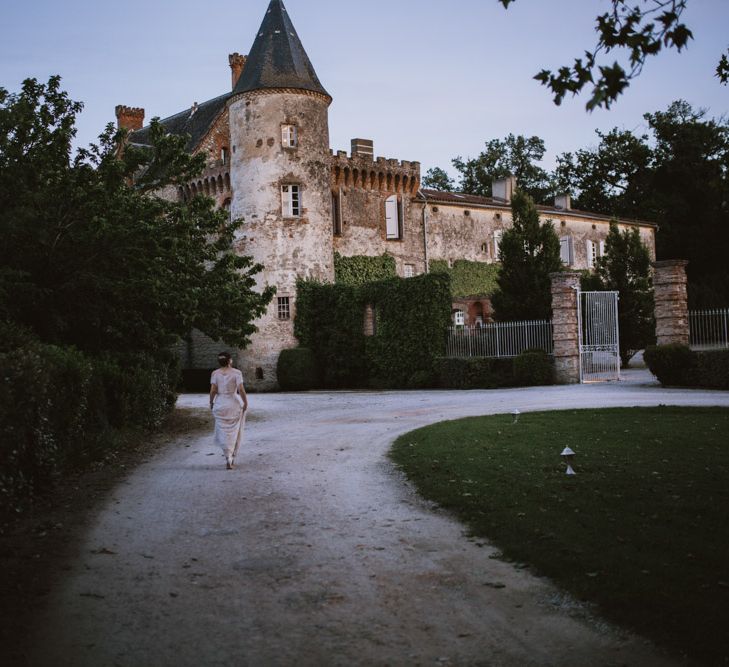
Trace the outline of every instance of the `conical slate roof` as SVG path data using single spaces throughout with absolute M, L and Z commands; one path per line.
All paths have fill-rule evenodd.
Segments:
M 290 88 L 314 91 L 331 97 L 323 87 L 318 78 L 281 0 L 271 0 L 265 16 L 249 54 L 243 71 L 233 91 L 234 94 L 263 89 L 280 88 Z

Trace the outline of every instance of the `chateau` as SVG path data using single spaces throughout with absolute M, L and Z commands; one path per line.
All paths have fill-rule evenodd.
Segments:
M 266 268 L 258 275 L 258 286 L 274 285 L 278 291 L 266 314 L 256 322 L 258 329 L 249 347 L 238 354 L 238 363 L 251 390 L 264 390 L 276 387 L 276 361 L 281 350 L 297 344 L 293 334 L 297 277 L 334 282 L 334 253 L 344 256 L 389 254 L 394 258 L 399 276 L 410 277 L 427 271 L 433 260 L 497 262 L 500 236 L 511 224 L 510 200 L 515 186 L 513 177 L 494 182 L 492 199 L 420 188 L 420 162 L 375 157 L 373 140 L 352 138 L 350 152 L 330 150 L 327 111 L 333 99 L 320 82 L 281 0 L 272 0 L 247 57 L 236 53 L 228 56 L 233 80 L 230 91 L 162 120 L 163 126 L 171 133 L 189 136 L 188 151 L 208 155 L 207 169 L 196 181 L 161 196 L 183 200 L 203 193 L 244 223 L 236 241 L 236 251 L 249 255 Z M 589 269 L 604 250 L 610 217 L 571 209 L 569 196 L 561 196 L 550 206 L 539 206 L 541 218 L 552 221 L 561 241 L 563 263 L 575 269 Z M 213 368 L 221 345 L 194 334 L 182 352 L 184 368 Z M 117 125 L 130 130 L 130 143 L 144 145 L 149 141 L 144 109 L 116 106 Z M 478 309 L 454 304 L 454 320 L 467 325 L 488 317 L 488 299 L 477 301 Z M 621 228 L 635 227 L 655 259 L 655 225 L 619 220 Z

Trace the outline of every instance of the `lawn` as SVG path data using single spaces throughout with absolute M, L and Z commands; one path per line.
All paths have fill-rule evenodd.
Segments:
M 514 425 L 509 414 L 444 422 L 405 434 L 396 441 L 391 455 L 424 496 L 451 511 L 477 535 L 488 539 L 506 558 L 530 564 L 535 572 L 547 576 L 580 599 L 596 603 L 607 618 L 653 639 L 658 644 L 708 664 L 729 663 L 729 409 L 665 407 L 524 413 Z M 575 450 L 575 476 L 567 476 L 559 454 L 566 445 Z

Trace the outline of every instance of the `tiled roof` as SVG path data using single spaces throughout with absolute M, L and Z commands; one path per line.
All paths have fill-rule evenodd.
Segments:
M 429 189 L 421 189 L 420 192 L 427 201 L 446 204 L 509 208 L 511 206 L 503 200 L 475 195 L 440 191 Z M 615 216 L 584 211 L 576 209 L 566 209 L 543 205 L 537 205 L 538 212 L 558 216 L 572 215 L 608 221 L 616 219 Z M 658 227 L 655 223 L 643 220 L 619 218 L 620 222 L 645 226 Z
M 227 93 L 198 105 L 196 111 L 192 114 L 192 107 L 162 120 L 162 125 L 169 133 L 177 135 L 189 134 L 190 138 L 186 147 L 188 151 L 192 151 L 206 134 L 219 115 L 225 108 L 227 100 L 231 97 L 233 93 Z M 132 133 L 129 140 L 132 144 L 149 145 L 149 125 Z
M 271 0 L 265 16 L 249 54 L 245 67 L 234 89 L 234 94 L 255 90 L 277 88 L 290 88 L 314 91 L 330 97 L 320 82 L 281 0 Z

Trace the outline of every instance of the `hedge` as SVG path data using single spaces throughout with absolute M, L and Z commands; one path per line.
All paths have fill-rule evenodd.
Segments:
M 19 511 L 39 492 L 49 489 L 54 479 L 70 468 L 86 461 L 103 458 L 114 432 L 130 427 L 149 428 L 157 427 L 174 405 L 178 370 L 175 356 L 166 352 L 153 357 L 137 355 L 90 357 L 73 348 L 44 344 L 8 325 L 0 325 L 0 422 L 0 514 Z
M 519 386 L 533 386 L 553 384 L 553 361 L 543 350 L 530 350 L 512 358 L 456 357 L 443 357 L 436 360 L 436 365 L 439 387 L 446 389 L 489 389 Z
M 662 384 L 672 386 L 697 387 L 717 389 L 729 389 L 729 350 L 717 350 L 693 351 L 686 346 L 675 344 L 647 347 L 644 353 L 644 359 L 649 369 Z
M 301 346 L 311 349 L 315 360 L 320 385 L 325 388 L 401 388 L 430 386 L 435 383 L 434 359 L 444 353 L 451 303 L 449 278 L 440 274 L 428 274 L 406 279 L 395 278 L 357 286 L 300 281 L 297 286 L 297 314 L 293 330 Z M 364 328 L 365 308 L 372 306 L 375 319 L 375 335 L 365 337 Z
M 280 353 L 277 364 L 277 377 L 280 388 L 285 391 L 300 391 L 318 388 L 318 375 L 315 357 L 309 348 L 300 347 L 291 349 L 285 349 Z
M 447 260 L 431 260 L 429 266 L 431 273 L 444 273 L 449 275 L 451 283 L 451 293 L 454 298 L 460 298 L 478 295 L 491 295 L 497 289 L 497 279 L 500 269 L 500 264 L 465 260 L 455 260 L 449 268 Z

